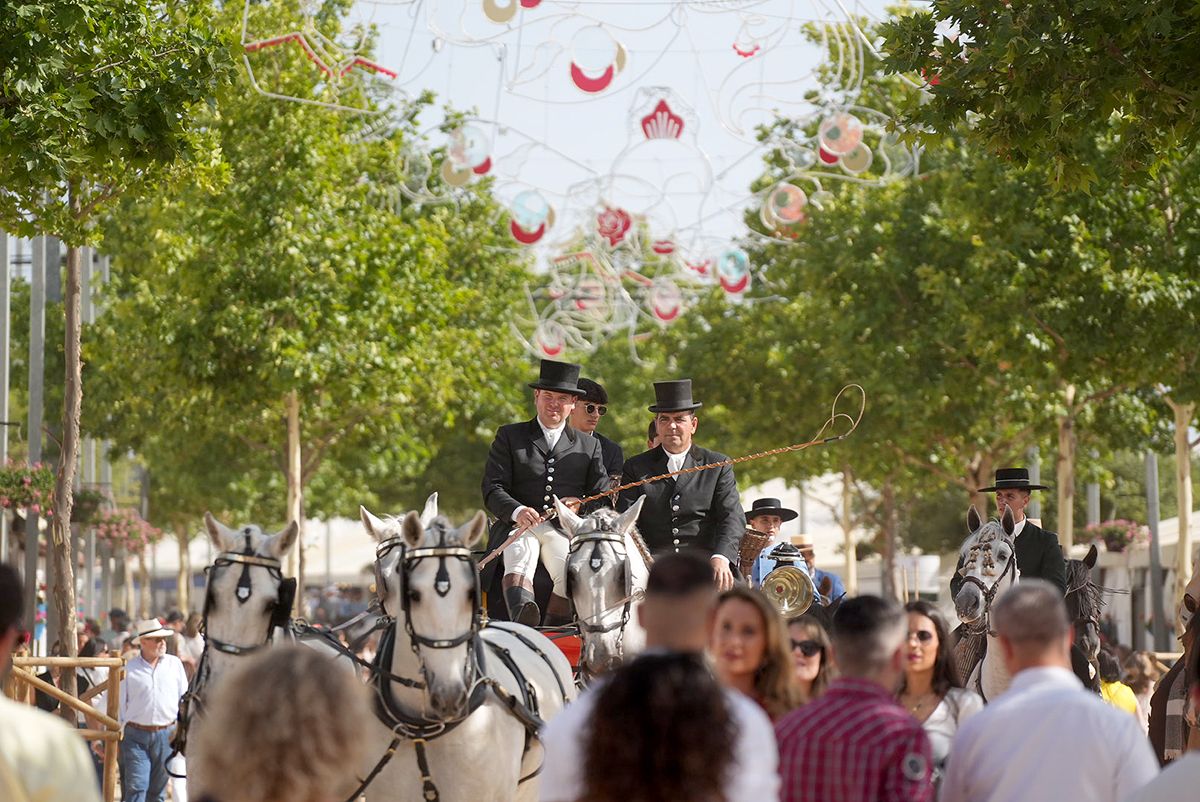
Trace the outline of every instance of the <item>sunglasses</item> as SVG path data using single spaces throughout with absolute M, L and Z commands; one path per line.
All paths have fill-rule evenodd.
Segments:
M 606 415 L 608 409 L 606 405 L 600 405 L 591 403 L 587 403 L 584 408 L 587 414 L 598 414 L 602 416 Z
M 914 637 L 921 643 L 927 643 L 933 640 L 934 636 L 934 632 L 927 630 L 917 630 L 908 632 L 908 637 L 910 640 Z
M 807 640 L 799 641 L 792 639 L 791 644 L 792 650 L 799 649 L 804 657 L 812 657 L 823 651 L 823 647 L 818 641 L 812 640 Z

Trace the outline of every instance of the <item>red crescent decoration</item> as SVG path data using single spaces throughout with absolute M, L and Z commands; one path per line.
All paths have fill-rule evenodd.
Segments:
M 823 147 L 819 149 L 819 156 L 821 161 L 827 164 L 836 164 L 839 158 L 838 156 L 827 151 Z
M 598 78 L 592 78 L 585 74 L 573 61 L 570 70 L 571 78 L 574 84 L 583 91 L 591 93 L 597 93 L 606 89 L 612 82 L 615 73 L 613 65 L 609 65 Z
M 679 316 L 681 310 L 679 305 L 677 305 L 669 311 L 664 311 L 655 304 L 653 308 L 654 313 L 657 318 L 665 322 L 670 322 Z
M 719 280 L 722 287 L 727 293 L 734 294 L 743 292 L 748 286 L 750 277 L 748 272 L 735 282 L 729 282 L 723 277 Z
M 688 263 L 688 267 L 697 273 L 703 276 L 708 275 L 710 263 L 708 260 L 697 263 Z
M 744 50 L 738 46 L 738 44 L 734 43 L 733 48 L 738 55 L 744 58 L 748 58 L 754 56 L 761 49 L 759 44 L 755 44 L 754 47 L 748 50 Z
M 541 344 L 542 351 L 548 356 L 553 357 L 559 355 L 563 350 L 564 346 L 560 345 L 553 348 L 545 344 Z
M 541 239 L 545 232 L 547 225 L 543 222 L 536 230 L 531 232 L 524 229 L 515 221 L 510 221 L 510 232 L 513 238 L 520 243 L 527 245 L 535 243 Z
M 475 174 L 479 175 L 483 175 L 489 172 L 492 166 L 492 162 L 489 156 L 484 162 L 472 169 Z
M 674 243 L 668 240 L 661 240 L 653 242 L 652 249 L 655 253 L 662 255 L 668 255 L 674 252 L 675 248 Z
M 520 0 L 520 4 L 522 8 L 531 9 L 536 7 L 541 4 L 541 0 Z

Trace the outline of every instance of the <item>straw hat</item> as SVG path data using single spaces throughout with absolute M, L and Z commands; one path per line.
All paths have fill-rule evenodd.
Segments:
M 129 642 L 138 643 L 140 639 L 144 637 L 155 638 L 165 638 L 173 636 L 176 632 L 164 626 L 157 618 L 138 620 L 134 633 Z

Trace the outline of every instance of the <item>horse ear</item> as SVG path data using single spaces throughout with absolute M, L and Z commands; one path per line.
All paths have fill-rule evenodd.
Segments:
M 1098 558 L 1098 550 L 1096 545 L 1094 542 L 1082 562 L 1090 569 L 1094 567 Z
M 575 513 L 555 495 L 554 500 L 555 507 L 559 518 L 568 537 L 573 537 L 583 522 L 583 518 Z
M 375 540 L 380 541 L 389 536 L 391 527 L 388 523 L 375 516 L 363 506 L 360 505 L 360 518 L 363 525 L 366 530 Z
M 469 548 L 473 548 L 483 541 L 488 529 L 487 524 L 487 517 L 483 511 L 477 511 L 476 515 L 469 521 L 461 527 L 458 531 L 462 539 L 463 544 Z
M 982 525 L 982 519 L 976 505 L 969 505 L 967 516 L 967 523 L 968 533 L 975 533 Z
M 420 517 L 420 521 L 423 528 L 427 528 L 438 515 L 438 493 L 434 492 L 428 498 Z
M 234 532 L 216 519 L 210 512 L 205 511 L 205 523 L 210 539 L 215 547 L 223 551 L 232 547 Z
M 266 544 L 268 552 L 277 558 L 281 558 L 290 551 L 298 536 L 299 528 L 297 521 L 291 521 L 284 529 L 269 538 Z
M 417 547 L 423 539 L 425 530 L 421 523 L 420 518 L 415 511 L 409 511 L 404 518 L 401 525 L 401 534 L 409 548 L 413 548 Z
M 1003 530 L 1007 536 L 1012 536 L 1015 529 L 1015 521 L 1011 509 L 1006 506 L 1001 522 Z
M 615 525 L 618 531 L 623 534 L 627 533 L 636 522 L 639 516 L 646 496 L 641 494 L 636 501 L 625 512 L 620 514 L 616 520 Z

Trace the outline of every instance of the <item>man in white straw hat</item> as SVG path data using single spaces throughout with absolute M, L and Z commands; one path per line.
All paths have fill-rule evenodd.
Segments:
M 187 690 L 188 682 L 182 662 L 177 657 L 167 654 L 166 641 L 175 634 L 156 618 L 137 621 L 133 634 L 140 653 L 127 662 L 126 675 L 120 687 L 120 719 L 124 734 L 120 747 L 120 761 L 123 802 L 163 802 L 168 777 L 167 762 L 171 752 L 170 741 L 176 721 L 180 699 Z

